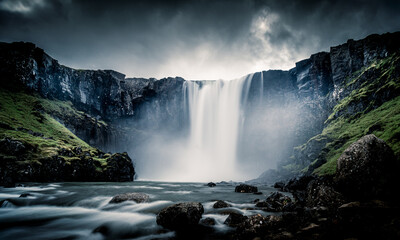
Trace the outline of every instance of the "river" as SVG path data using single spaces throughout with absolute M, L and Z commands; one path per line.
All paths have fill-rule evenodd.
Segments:
M 211 188 L 202 183 L 186 183 L 143 181 L 134 182 L 114 183 L 94 183 L 90 182 L 70 183 L 26 183 L 14 188 L 0 188 L 0 201 L 7 200 L 0 203 L 0 239 L 10 239 L 14 240 L 23 239 L 119 239 L 167 239 L 174 238 L 176 233 L 162 228 L 156 224 L 156 215 L 163 208 L 178 202 L 198 201 L 202 203 L 205 211 L 202 218 L 210 217 L 215 219 L 216 223 L 212 228 L 212 237 L 208 236 L 204 238 L 220 238 L 234 230 L 223 223 L 227 217 L 229 212 L 237 212 L 248 216 L 258 214 L 266 215 L 271 214 L 255 208 L 254 199 L 265 199 L 274 189 L 267 186 L 257 186 L 264 195 L 256 195 L 248 193 L 234 193 L 235 183 L 221 183 Z M 140 204 L 130 201 L 117 204 L 108 203 L 114 195 L 129 192 L 141 192 L 150 195 L 150 202 Z M 214 210 L 213 205 L 217 200 L 223 200 L 232 205 L 232 207 Z M 102 229 L 103 234 L 94 229 Z M 27 196 L 20 196 L 27 193 Z

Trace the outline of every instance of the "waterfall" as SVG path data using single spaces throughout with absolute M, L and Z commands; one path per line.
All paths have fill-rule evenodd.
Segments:
M 244 115 L 242 107 L 247 99 L 247 96 L 250 84 L 253 75 L 249 75 L 239 79 L 228 81 L 221 80 L 215 81 L 186 81 L 184 85 L 184 96 L 189 118 L 189 133 L 186 148 L 179 165 L 179 180 L 211 181 L 232 179 L 237 180 L 243 180 L 237 165 L 237 147 L 240 129 L 244 119 Z

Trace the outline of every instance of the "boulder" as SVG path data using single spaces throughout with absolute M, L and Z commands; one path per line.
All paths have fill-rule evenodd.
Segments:
M 258 236 L 263 236 L 269 232 L 281 227 L 281 224 L 277 224 L 282 221 L 282 217 L 278 216 L 267 216 L 265 217 L 259 214 L 251 216 L 247 218 L 239 224 L 236 231 L 237 237 L 239 239 L 253 239 Z
M 276 182 L 273 187 L 278 189 L 283 190 L 284 186 L 285 188 L 285 183 L 283 182 Z
M 226 208 L 231 206 L 231 205 L 223 201 L 219 200 L 213 205 L 213 208 Z
M 279 192 L 274 192 L 270 194 L 265 201 L 267 203 L 274 209 L 275 209 L 278 211 L 282 211 L 283 207 L 287 204 L 292 202 L 292 199 L 289 197 Z
M 258 192 L 258 188 L 254 186 L 245 184 L 241 184 L 235 187 L 235 192 L 244 193 L 254 193 Z
M 214 187 L 217 185 L 215 183 L 211 182 L 210 182 L 206 184 L 206 186 L 210 187 Z
M 23 142 L 6 137 L 5 139 L 0 140 L 0 153 L 13 156 L 19 156 L 23 154 L 27 151 L 29 147 L 24 144 Z
M 338 192 L 329 184 L 332 181 L 326 181 L 322 179 L 317 179 L 311 181 L 308 186 L 306 192 L 305 197 L 306 206 L 310 207 L 323 206 L 332 209 L 336 208 L 344 203 L 344 198 L 342 194 Z
M 169 229 L 174 230 L 183 230 L 188 227 L 192 227 L 197 225 L 202 216 L 204 209 L 201 203 L 195 202 L 187 202 L 183 203 L 179 203 L 165 208 L 158 213 L 156 220 L 157 224 Z
M 370 134 L 363 137 L 348 147 L 339 158 L 337 162 L 337 171 L 334 179 L 340 192 L 342 192 L 345 196 L 355 200 L 370 199 L 391 199 L 398 193 L 392 189 L 395 189 L 395 185 L 399 180 L 398 176 L 399 170 L 393 151 L 385 142 L 374 135 Z
M 137 203 L 142 203 L 149 202 L 149 197 L 147 194 L 141 193 L 122 193 L 124 194 L 119 194 L 115 196 L 111 199 L 109 203 L 118 203 L 126 201 L 133 201 Z
M 119 181 L 117 182 L 126 181 L 133 181 L 135 173 L 135 170 L 131 159 L 128 154 L 125 152 L 123 153 L 116 153 L 112 155 L 106 160 L 108 166 L 105 172 L 105 174 L 108 179 L 108 181 Z
M 274 212 L 278 211 L 282 211 L 285 205 L 292 202 L 291 198 L 281 193 L 277 192 L 274 192 L 270 194 L 264 202 L 258 202 L 256 206 L 260 207 L 264 207 L 268 211 Z
M 201 220 L 200 223 L 201 224 L 208 226 L 212 226 L 216 224 L 215 219 L 213 218 L 208 217 L 206 218 Z
M 247 219 L 247 217 L 241 214 L 237 213 L 230 213 L 226 220 L 224 221 L 224 225 L 225 224 L 231 227 L 235 227 L 242 223 L 243 222 Z
M 29 193 L 23 193 L 18 197 L 21 198 L 32 197 L 33 195 Z

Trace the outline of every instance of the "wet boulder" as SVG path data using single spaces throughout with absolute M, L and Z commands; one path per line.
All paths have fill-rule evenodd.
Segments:
M 116 153 L 112 155 L 106 160 L 107 162 L 107 166 L 108 166 L 105 172 L 108 181 L 115 181 L 119 182 L 126 181 L 133 181 L 135 173 L 135 170 L 133 165 L 132 160 L 126 152 L 122 153 Z
M 235 187 L 235 192 L 244 193 L 254 193 L 258 192 L 258 188 L 254 186 L 245 184 L 241 184 Z
M 276 182 L 273 187 L 278 189 L 283 190 L 285 186 L 285 183 L 283 182 Z
M 206 184 L 206 186 L 210 187 L 214 187 L 217 185 L 215 183 L 211 182 L 210 182 Z
M 109 203 L 118 203 L 126 201 L 133 201 L 137 203 L 142 203 L 149 202 L 149 197 L 147 194 L 141 193 L 122 193 L 124 194 L 119 194 L 115 196 L 111 199 Z
M 201 203 L 195 202 L 187 202 L 183 203 L 179 203 L 165 208 L 158 213 L 156 220 L 157 224 L 169 229 L 174 230 L 183 230 L 188 227 L 196 226 L 199 222 L 204 212 L 204 209 Z
M 214 218 L 207 217 L 207 218 L 201 220 L 200 223 L 201 224 L 208 226 L 213 226 L 217 223 L 216 222 Z
M 334 179 L 337 185 L 339 191 L 349 198 L 358 200 L 365 199 L 389 199 L 394 197 L 397 193 L 393 190 L 396 184 L 399 180 L 398 176 L 399 170 L 394 153 L 390 147 L 385 142 L 374 135 L 370 134 L 361 138 L 346 149 L 339 158 L 337 162 L 337 171 Z
M 270 194 L 265 201 L 261 201 L 256 204 L 257 207 L 267 208 L 264 210 L 274 212 L 282 211 L 284 207 L 288 204 L 292 202 L 291 198 L 281 193 L 277 192 L 274 192 Z
M 329 184 L 331 180 L 317 179 L 311 181 L 308 186 L 305 194 L 306 198 L 305 201 L 307 206 L 312 207 L 319 206 L 323 206 L 331 209 L 336 208 L 344 203 L 344 198 L 342 194 L 338 192 Z
M 218 200 L 213 206 L 213 208 L 226 208 L 231 206 L 231 205 L 221 200 Z
M 235 227 L 237 226 L 246 220 L 248 217 L 245 216 L 241 214 L 237 213 L 230 213 L 226 220 L 224 221 L 224 225 L 225 224 L 231 227 Z
M 259 214 L 251 216 L 247 218 L 239 224 L 237 228 L 236 233 L 238 239 L 253 239 L 258 236 L 262 236 L 266 234 L 270 231 L 272 231 L 276 228 L 280 228 L 282 224 L 278 224 L 276 223 L 281 222 L 282 217 L 278 216 L 265 216 L 265 217 Z
M 26 153 L 27 151 L 32 149 L 32 146 L 29 145 L 21 141 L 15 140 L 7 137 L 1 140 L 0 141 L 0 153 L 7 155 L 15 156 L 19 156 Z

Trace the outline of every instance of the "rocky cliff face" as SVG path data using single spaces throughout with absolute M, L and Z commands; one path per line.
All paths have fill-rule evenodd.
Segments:
M 140 115 L 141 122 L 137 128 L 145 124 L 150 125 L 155 123 L 154 118 L 163 119 L 167 122 L 173 121 L 175 125 L 179 125 L 177 112 L 182 112 L 182 84 L 184 80 L 178 77 L 161 79 L 125 78 L 125 75 L 112 70 L 78 70 L 61 65 L 42 50 L 31 43 L 0 43 L 0 72 L 2 76 L 1 86 L 17 89 L 24 88 L 38 93 L 43 97 L 51 99 L 58 99 L 64 101 L 71 101 L 76 108 L 87 113 L 91 117 L 109 122 L 126 118 L 138 119 Z M 116 136 L 122 137 L 119 126 L 100 126 L 95 123 L 91 124 L 87 121 L 78 121 L 58 115 L 57 118 L 81 138 L 87 142 L 106 150 L 114 150 Z M 151 102 L 151 108 L 146 106 Z
M 324 148 L 333 141 L 340 145 L 340 140 L 345 143 L 348 139 L 334 139 L 330 136 L 317 137 L 330 122 L 343 116 L 349 116 L 356 113 L 372 111 L 400 94 L 395 81 L 391 86 L 389 82 L 400 77 L 400 71 L 397 65 L 390 66 L 390 77 L 385 77 L 388 73 L 382 72 L 378 66 L 386 66 L 385 60 L 400 50 L 400 32 L 381 35 L 372 35 L 359 41 L 350 40 L 345 44 L 331 48 L 329 52 L 315 53 L 308 59 L 298 62 L 294 68 L 288 71 L 275 70 L 256 73 L 252 76 L 247 107 L 255 113 L 261 109 L 295 109 L 296 114 L 288 116 L 296 119 L 296 124 L 287 129 L 288 135 L 294 136 L 289 145 L 298 147 L 279 158 L 287 159 L 282 165 L 294 164 L 305 166 L 319 159 L 325 159 Z M 6 81 L 1 81 L 1 85 L 14 88 L 22 87 L 39 93 L 45 98 L 69 101 L 78 109 L 87 113 L 88 117 L 97 121 L 78 121 L 60 116 L 55 116 L 82 139 L 106 150 L 125 150 L 112 147 L 119 142 L 139 140 L 138 133 L 143 129 L 159 130 L 166 127 L 172 130 L 183 130 L 186 122 L 182 86 L 185 80 L 179 77 L 160 79 L 126 78 L 123 74 L 110 70 L 78 70 L 63 66 L 49 56 L 42 50 L 29 43 L 1 43 L 0 48 L 0 73 Z M 98 124 L 103 119 L 106 124 Z M 294 156 L 289 160 L 289 154 Z

